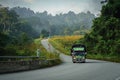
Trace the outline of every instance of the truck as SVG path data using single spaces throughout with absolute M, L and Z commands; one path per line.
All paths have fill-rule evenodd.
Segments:
M 75 44 L 73 45 L 72 46 L 71 50 L 72 62 L 75 63 L 81 63 L 79 62 L 85 63 L 86 61 L 86 57 L 87 53 L 85 45 L 81 44 Z

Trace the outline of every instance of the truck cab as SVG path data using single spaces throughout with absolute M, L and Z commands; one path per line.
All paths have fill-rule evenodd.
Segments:
M 82 62 L 85 63 L 86 61 L 86 54 L 87 54 L 85 45 L 79 44 L 74 44 L 71 49 L 72 62 L 75 63 L 80 62 L 78 63 Z

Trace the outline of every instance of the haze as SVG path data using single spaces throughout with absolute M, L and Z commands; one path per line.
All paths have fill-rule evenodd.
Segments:
M 36 12 L 40 12 L 47 11 L 48 13 L 53 15 L 61 13 L 66 13 L 70 11 L 74 11 L 76 13 L 85 12 L 90 11 L 90 12 L 95 14 L 95 15 L 100 13 L 101 7 L 102 5 L 100 3 L 101 0 L 0 0 L 0 4 L 2 4 L 4 6 L 10 7 L 10 8 L 18 6 L 23 7 L 29 8 L 35 11 Z

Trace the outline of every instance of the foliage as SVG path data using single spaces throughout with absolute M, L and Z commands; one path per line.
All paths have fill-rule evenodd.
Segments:
M 21 7 L 15 7 L 11 9 L 14 10 L 18 13 L 16 14 L 19 14 L 21 19 L 25 19 L 38 33 L 43 33 L 43 31 L 49 32 L 49 35 L 53 36 L 56 35 L 67 35 L 78 34 L 76 35 L 85 34 L 87 29 L 88 31 L 91 27 L 92 23 L 92 21 L 95 17 L 96 16 L 89 11 L 85 13 L 86 12 L 82 12 L 77 14 L 71 11 L 70 11 L 67 13 L 63 14 L 61 13 L 54 16 L 53 16 L 46 11 L 45 11 L 42 13 L 38 12 L 36 13 L 28 8 L 28 9 L 24 7 L 23 8 Z M 41 37 L 43 37 L 46 33 L 45 34 L 41 34 Z
M 55 36 L 49 39 L 50 43 L 52 43 L 53 46 L 58 50 L 59 50 L 64 53 L 68 55 L 71 53 L 69 52 L 71 48 L 72 45 L 79 42 L 77 42 L 77 41 L 82 38 L 83 38 L 83 35 L 77 35 L 75 36 Z
M 27 24 L 24 20 L 20 20 L 18 15 L 17 15 L 15 11 L 11 10 L 8 8 L 1 6 L 0 7 L 0 56 L 15 56 L 19 55 L 23 56 L 25 55 L 27 56 L 34 55 L 34 53 L 35 53 L 33 49 L 34 49 L 36 48 L 31 49 L 32 46 L 35 46 L 33 42 L 33 38 L 37 37 L 37 35 L 33 35 L 38 33 L 33 29 L 32 28 L 28 23 Z
M 120 43 L 120 14 L 119 16 L 120 12 L 120 0 L 109 0 L 107 4 L 103 6 L 101 12 L 101 16 L 97 18 L 93 21 L 93 24 L 91 33 L 85 35 L 84 40 L 84 44 L 88 45 L 87 46 L 88 52 L 92 54 L 100 54 L 104 56 L 104 54 L 109 55 L 116 56 L 120 56 L 120 49 L 119 51 Z
M 81 36 L 76 36 L 76 39 L 74 39 L 73 38 L 75 37 L 73 36 L 72 35 L 70 39 L 70 35 L 69 38 L 67 37 L 69 36 L 65 37 L 67 36 L 61 37 L 56 37 L 58 36 L 51 38 L 49 40 L 51 44 L 52 42 L 52 44 L 56 49 L 65 54 L 69 55 L 70 51 L 72 45 L 68 45 L 64 44 L 64 42 L 67 43 L 73 43 L 73 42 L 76 43 L 83 43 L 83 36 L 79 37 Z M 88 50 L 87 52 L 88 54 L 87 53 L 87 58 L 92 59 L 102 60 L 116 62 L 120 62 L 120 57 L 113 54 L 97 54 L 97 51 L 93 50 Z M 70 41 L 69 41 L 72 37 L 73 40 L 72 42 Z M 86 48 L 89 49 L 89 48 L 90 47 Z M 66 38 L 67 38 L 66 40 L 65 38 Z M 90 51 L 92 52 L 90 53 Z M 93 52 L 94 52 L 93 54 L 92 51 Z M 96 53 L 95 55 L 95 51 Z
M 36 43 L 37 49 L 40 49 L 40 56 L 42 56 L 46 58 L 47 59 L 59 59 L 59 54 L 55 53 L 51 53 L 46 50 L 41 43 L 42 38 L 39 38 L 37 39 L 34 40 L 35 45 Z
M 49 37 L 49 32 L 44 29 L 41 31 L 41 37 L 45 38 L 43 37 Z

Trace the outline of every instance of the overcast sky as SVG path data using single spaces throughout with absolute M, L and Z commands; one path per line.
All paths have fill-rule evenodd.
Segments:
M 36 11 L 34 12 L 38 12 L 49 11 L 47 12 L 53 15 L 61 13 L 67 13 L 69 11 L 75 11 L 73 12 L 78 13 L 83 12 L 90 11 L 95 14 L 98 14 L 100 12 L 102 4 L 101 6 L 100 1 L 102 0 L 0 0 L 0 4 L 2 4 L 4 6 L 10 7 L 14 7 L 18 6 L 22 7 L 31 8 L 29 9 Z

